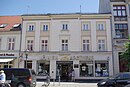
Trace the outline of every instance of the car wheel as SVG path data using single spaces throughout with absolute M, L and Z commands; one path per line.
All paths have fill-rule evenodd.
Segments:
M 17 87 L 25 87 L 25 85 L 21 83 L 20 84 L 19 83 Z

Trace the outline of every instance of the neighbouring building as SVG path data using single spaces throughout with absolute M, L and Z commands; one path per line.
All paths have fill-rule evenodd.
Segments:
M 128 71 L 127 62 L 122 59 L 120 55 L 123 51 L 124 53 L 124 49 L 123 47 L 125 42 L 128 42 L 128 38 L 130 33 L 130 25 L 129 27 L 130 21 L 130 0 L 100 0 L 99 5 L 99 13 L 110 13 L 112 14 L 111 21 L 112 32 L 112 36 L 113 42 L 112 40 L 113 47 L 112 45 L 113 49 L 114 67 L 114 72 L 115 74 L 119 72 L 121 72 Z
M 111 34 L 111 24 L 110 17 L 111 19 L 111 14 L 87 13 L 73 13 L 75 14 L 67 13 L 63 14 L 32 14 L 22 15 L 22 37 L 21 52 L 22 58 L 20 59 L 23 59 L 19 64 L 20 67 L 25 67 L 30 68 L 35 70 L 38 75 L 38 78 L 43 78 L 46 71 L 52 77 L 50 78 L 58 79 L 59 74 L 61 76 L 61 80 L 65 80 L 68 75 L 67 74 L 73 69 L 75 70 L 75 74 L 76 74 L 75 78 L 78 79 L 102 79 L 107 77 L 113 75 L 113 64 Z M 26 50 L 28 49 L 29 51 Z
M 0 68 L 5 68 L 18 67 L 18 63 L 20 62 L 18 62 L 20 47 L 20 43 L 21 27 L 22 20 L 21 16 L 0 16 Z

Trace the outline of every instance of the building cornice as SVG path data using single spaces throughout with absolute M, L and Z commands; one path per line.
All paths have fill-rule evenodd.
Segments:
M 88 13 L 84 14 L 86 13 L 82 14 L 33 14 L 35 15 L 32 14 L 28 15 L 30 14 L 26 15 L 22 15 L 23 21 L 27 21 L 38 20 L 66 20 L 67 18 L 67 20 L 71 19 L 69 20 L 74 19 L 109 19 L 111 15 L 110 13 L 101 14 L 97 13 L 93 13 L 87 14 Z

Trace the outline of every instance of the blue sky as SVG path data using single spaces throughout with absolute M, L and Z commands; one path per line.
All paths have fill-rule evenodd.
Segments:
M 81 6 L 81 12 L 84 13 L 97 13 L 98 11 L 99 4 L 99 0 L 0 0 L 0 6 L 1 10 L 0 13 L 1 17 L 3 15 L 17 15 L 28 14 L 26 13 L 31 14 L 38 14 L 55 13 L 73 13 L 80 12 L 80 4 Z

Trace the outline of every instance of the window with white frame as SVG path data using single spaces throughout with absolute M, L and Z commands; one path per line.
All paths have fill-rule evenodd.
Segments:
M 33 24 L 29 24 L 28 27 L 28 31 L 34 31 L 34 25 Z
M 98 40 L 98 51 L 105 51 L 105 40 Z
M 27 48 L 29 51 L 33 51 L 33 40 L 27 40 Z
M 90 30 L 90 28 L 88 27 L 90 27 L 89 23 L 83 23 L 82 26 L 82 30 L 87 31 L 85 30 Z
M 8 38 L 8 50 L 14 50 L 15 44 L 15 38 L 11 37 L 13 38 Z
M 97 26 L 97 30 L 105 30 L 105 27 L 103 23 L 99 23 Z
M 41 43 L 41 51 L 48 51 L 48 40 L 42 40 Z
M 62 24 L 62 30 L 68 30 L 68 25 L 69 24 L 66 23 Z
M 90 49 L 90 41 L 88 40 L 83 40 L 83 51 L 89 51 Z
M 68 40 L 62 40 L 62 51 L 68 51 Z
M 48 31 L 49 29 L 49 25 L 47 24 L 43 24 L 43 29 L 42 27 L 43 31 Z
M 0 49 L 1 51 L 2 40 L 0 37 Z

